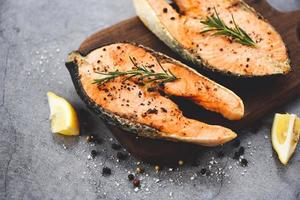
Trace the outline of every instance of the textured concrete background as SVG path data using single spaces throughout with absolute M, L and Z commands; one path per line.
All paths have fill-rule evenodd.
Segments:
M 114 140 L 101 121 L 87 110 L 76 94 L 68 73 L 64 66 L 64 60 L 68 52 L 76 48 L 91 33 L 134 15 L 134 11 L 130 0 L 109 1 L 105 0 L 48 0 L 0 0 L 0 199 L 154 199 L 300 199 L 300 147 L 297 148 L 295 155 L 287 167 L 283 167 L 272 150 L 269 135 L 273 114 L 263 119 L 261 125 L 240 134 L 241 145 L 245 147 L 245 158 L 249 160 L 248 167 L 241 167 L 232 157 L 235 151 L 230 144 L 220 148 L 207 151 L 199 158 L 200 166 L 194 167 L 188 164 L 172 171 L 165 167 L 161 173 L 155 173 L 152 166 L 141 163 L 146 172 L 139 177 L 142 181 L 142 187 L 137 192 L 127 180 L 128 171 L 134 171 L 138 161 L 130 156 L 126 161 L 119 161 L 115 158 L 117 152 L 111 149 L 111 144 Z M 61 136 L 51 134 L 48 120 L 49 112 L 46 95 L 46 91 L 53 91 L 65 97 L 73 103 L 78 111 L 82 122 L 83 134 L 96 134 L 103 139 L 102 143 L 94 146 L 86 142 L 84 136 L 73 138 L 65 138 Z M 275 7 L 287 10 L 300 8 L 300 0 L 271 0 Z M 300 114 L 300 98 L 285 105 L 280 111 Z M 101 174 L 103 165 L 112 168 L 112 175 L 104 178 Z M 101 153 L 93 160 L 88 160 L 88 155 L 92 149 L 96 149 Z M 212 172 L 210 176 L 201 176 L 200 169 L 210 167 Z M 225 157 L 216 159 L 216 153 L 219 149 L 225 152 Z

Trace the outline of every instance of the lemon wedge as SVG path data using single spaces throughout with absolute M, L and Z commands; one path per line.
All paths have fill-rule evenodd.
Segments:
M 50 110 L 51 129 L 53 133 L 59 133 L 61 134 L 70 136 L 79 135 L 79 125 L 77 115 L 75 110 L 69 102 L 65 99 L 57 95 L 52 92 L 47 93 Z
M 300 119 L 294 114 L 275 114 L 275 116 L 272 129 L 272 144 L 274 149 L 277 153 L 280 161 L 282 164 L 286 165 L 293 154 L 296 148 L 299 139 L 300 131 Z

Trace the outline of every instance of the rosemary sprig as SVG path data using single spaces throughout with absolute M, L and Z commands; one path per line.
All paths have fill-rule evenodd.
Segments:
M 201 23 L 206 25 L 207 27 L 204 31 L 200 32 L 203 33 L 213 31 L 215 31 L 216 32 L 212 35 L 224 35 L 230 37 L 237 42 L 241 43 L 241 44 L 253 47 L 257 46 L 256 45 L 256 44 L 252 39 L 242 28 L 237 25 L 234 19 L 233 14 L 232 16 L 232 20 L 234 24 L 234 28 L 231 28 L 226 25 L 220 18 L 215 8 L 214 7 L 215 13 L 215 14 L 209 17 L 204 21 L 201 21 Z
M 121 76 L 128 76 L 122 80 L 124 81 L 128 80 L 134 77 L 138 77 L 138 81 L 144 83 L 149 83 L 154 82 L 161 83 L 165 83 L 174 81 L 178 79 L 173 73 L 169 70 L 164 69 L 158 60 L 159 65 L 163 71 L 162 73 L 157 73 L 153 71 L 142 65 L 140 66 L 134 61 L 132 57 L 129 57 L 131 61 L 135 67 L 136 68 L 131 70 L 125 71 L 119 71 L 117 70 L 113 72 L 109 72 L 105 73 L 101 72 L 95 72 L 102 75 L 106 75 L 103 78 L 94 80 L 93 84 L 96 84 L 101 85 L 109 81 Z

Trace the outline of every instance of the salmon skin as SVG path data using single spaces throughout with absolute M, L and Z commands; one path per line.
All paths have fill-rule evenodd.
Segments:
M 244 114 L 244 106 L 242 101 L 236 94 L 224 87 L 205 77 L 189 67 L 167 56 L 142 46 L 130 43 L 118 43 L 105 46 L 92 51 L 85 57 L 76 52 L 70 53 L 66 65 L 70 73 L 76 89 L 79 95 L 89 107 L 108 123 L 118 127 L 125 131 L 132 132 L 144 137 L 157 138 L 171 140 L 188 142 L 208 146 L 216 146 L 227 142 L 235 138 L 236 134 L 229 129 L 221 126 L 210 125 L 191 119 L 185 117 L 182 112 L 174 102 L 167 97 L 172 96 L 177 96 L 190 99 L 206 109 L 220 113 L 226 118 L 233 120 L 237 120 L 242 118 Z M 158 84 L 155 82 L 142 84 L 136 81 L 139 78 L 129 78 L 125 80 L 126 75 L 114 78 L 102 84 L 92 84 L 97 79 L 101 79 L 108 75 L 103 73 L 113 72 L 117 71 L 122 72 L 135 69 L 137 65 L 142 65 L 154 72 L 161 73 L 163 69 L 172 72 L 177 78 L 176 80 L 162 84 Z
M 291 70 L 290 61 L 288 57 L 287 49 L 281 37 L 271 25 L 259 14 L 242 0 L 174 0 L 179 10 L 180 14 L 165 0 L 133 0 L 137 14 L 146 26 L 159 38 L 173 50 L 182 56 L 183 58 L 209 70 L 240 77 L 260 77 L 278 74 L 286 74 Z M 214 35 L 214 32 L 203 32 L 208 26 L 200 22 L 204 22 L 209 17 L 216 15 L 216 11 L 223 22 L 230 28 L 234 28 L 234 22 L 247 33 L 256 44 L 255 47 L 244 45 L 235 41 L 230 37 L 222 35 Z

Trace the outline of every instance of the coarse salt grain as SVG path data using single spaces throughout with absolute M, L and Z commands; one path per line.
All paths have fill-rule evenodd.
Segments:
M 263 137 L 266 139 L 268 139 L 268 136 L 266 135 Z

